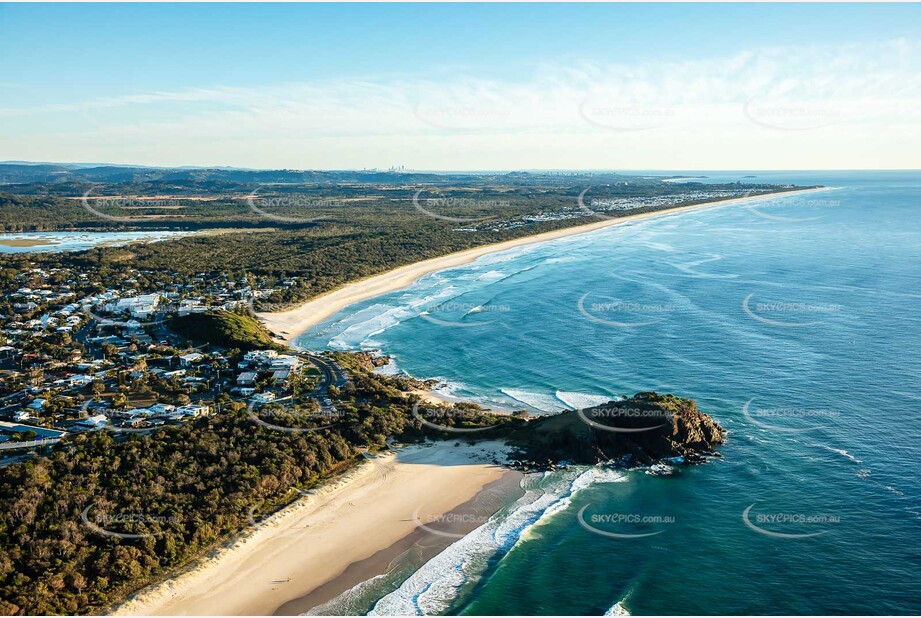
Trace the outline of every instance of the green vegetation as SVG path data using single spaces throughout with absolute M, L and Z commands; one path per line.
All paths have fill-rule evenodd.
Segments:
M 227 311 L 210 311 L 202 313 L 194 313 L 186 316 L 176 317 L 169 322 L 169 328 L 195 342 L 206 342 L 219 347 L 244 351 L 255 349 L 279 349 L 283 347 L 273 341 L 270 332 L 249 314 Z
M 294 432 L 279 431 L 256 424 L 239 403 L 226 406 L 216 415 L 142 436 L 133 433 L 121 441 L 108 432 L 92 432 L 69 439 L 50 456 L 0 469 L 0 597 L 0 614 L 84 614 L 99 612 L 143 586 L 185 564 L 298 497 L 297 488 L 308 488 L 355 462 L 360 449 L 378 450 L 389 436 L 410 441 L 443 435 L 423 425 L 411 412 L 415 399 L 403 390 L 419 386 L 417 381 L 375 375 L 368 368 L 374 364 L 367 355 L 336 354 L 352 378 L 336 400 L 339 415 L 325 421 L 299 424 L 300 414 L 281 419 L 288 425 L 303 427 L 333 425 L 316 431 Z M 474 415 L 488 425 L 522 421 L 475 412 L 473 405 L 456 414 L 468 427 Z M 144 535 L 141 539 L 102 535 L 94 526 L 111 532 Z
M 652 392 L 644 392 L 623 400 L 613 401 L 577 412 L 568 412 L 535 420 L 510 435 L 510 442 L 521 450 L 520 456 L 530 461 L 555 463 L 565 460 L 585 464 L 593 464 L 627 456 L 637 463 L 652 463 L 665 458 L 681 457 L 690 462 L 700 461 L 723 441 L 725 432 L 713 419 L 698 410 L 695 401 L 669 394 L 662 395 Z
M 350 461 L 356 453 L 349 440 L 336 431 L 295 434 L 268 431 L 258 427 L 239 411 L 177 428 L 168 428 L 148 438 L 134 435 L 119 443 L 108 431 L 80 435 L 52 456 L 0 470 L 0 547 L 0 614 L 84 614 L 99 610 L 134 589 L 149 582 L 155 574 L 180 565 L 247 525 L 250 507 L 259 515 L 297 497 L 294 487 L 312 483 Z M 152 535 L 134 540 L 102 535 L 83 522 L 81 512 L 92 504 L 88 521 L 111 532 Z M 379 419 L 365 419 L 368 427 L 380 427 Z
M 671 429 L 631 437 L 593 429 L 571 414 L 527 423 L 517 416 L 491 414 L 470 403 L 424 409 L 410 392 L 428 386 L 421 381 L 372 373 L 381 361 L 365 354 L 333 354 L 351 379 L 344 387 L 328 389 L 338 414 L 324 416 L 315 404 L 291 408 L 273 404 L 255 412 L 274 424 L 311 431 L 280 431 L 258 424 L 227 395 L 216 415 L 141 436 L 93 432 L 66 439 L 50 456 L 0 468 L 0 614 L 83 614 L 100 611 L 133 591 L 178 568 L 297 497 L 296 488 L 308 487 L 352 464 L 361 449 L 378 450 L 392 437 L 405 441 L 510 436 L 532 458 L 594 462 L 610 455 L 635 454 L 640 459 L 675 453 L 692 455 L 722 440 L 722 430 L 686 400 L 643 395 L 633 403 L 657 409 Z M 45 282 L 71 285 L 67 273 L 81 273 L 71 287 L 79 297 L 109 289 L 151 292 L 199 290 L 206 306 L 216 306 L 223 289 L 234 290 L 224 300 L 241 299 L 240 289 L 275 289 L 257 308 L 266 311 L 316 296 L 349 282 L 418 261 L 477 246 L 598 220 L 577 207 L 577 197 L 589 186 L 595 199 L 687 195 L 689 203 L 707 189 L 725 189 L 725 185 L 677 184 L 613 174 L 499 174 L 475 176 L 341 172 L 153 170 L 106 167 L 76 170 L 54 167 L 0 166 L 0 182 L 11 182 L 0 196 L 0 230 L 98 229 L 103 230 L 234 228 L 232 233 L 118 247 L 102 247 L 75 253 L 0 255 L 0 282 L 9 290 Z M 187 338 L 237 350 L 279 347 L 252 315 L 217 310 L 175 319 L 168 326 Z M 109 396 L 115 406 L 127 401 L 189 400 L 180 383 L 150 377 Z M 62 333 L 24 350 L 23 374 L 38 354 L 64 361 L 82 346 Z M 445 217 L 488 219 L 490 223 L 474 229 L 449 219 L 426 216 L 413 205 L 420 189 L 441 202 L 424 204 Z M 120 198 L 92 202 L 100 211 L 132 220 L 118 223 L 82 208 L 80 197 L 92 186 L 94 195 Z M 250 208 L 245 197 L 258 189 L 263 210 L 299 221 L 281 223 Z M 108 537 L 82 520 L 87 508 L 90 521 L 111 532 L 145 535 L 139 538 Z M 25 320 L 42 314 L 35 306 L 15 315 Z M 732 190 L 775 191 L 784 189 L 766 185 Z M 449 429 L 476 429 L 495 428 L 473 434 L 450 433 Z M 87 389 L 101 396 L 107 387 L 99 381 Z M 644 204 L 619 216 L 656 209 Z M 101 347 L 108 358 L 118 352 L 107 343 Z M 6 299 L 0 308 L 14 315 Z
M 279 280 L 297 278 L 296 282 L 260 302 L 258 310 L 274 310 L 319 295 L 352 281 L 422 260 L 478 246 L 599 220 L 578 206 L 580 193 L 591 187 L 588 202 L 599 200 L 674 197 L 690 204 L 702 201 L 703 192 L 764 193 L 792 189 L 775 185 L 737 185 L 663 182 L 657 179 L 607 173 L 446 175 L 358 172 L 183 170 L 102 167 L 76 170 L 0 165 L 0 180 L 21 183 L 4 185 L 0 200 L 0 229 L 15 231 L 78 229 L 117 230 L 204 230 L 223 228 L 232 232 L 120 247 L 100 247 L 77 254 L 27 254 L 0 256 L 0 266 L 18 272 L 28 263 L 96 271 L 104 282 L 128 266 L 150 273 L 142 291 L 155 291 L 165 277 L 179 282 L 203 273 Z M 82 206 L 82 195 L 92 187 L 91 208 L 125 220 L 115 221 L 97 216 Z M 642 203 L 627 211 L 612 211 L 604 216 L 624 216 L 663 208 Z M 483 222 L 470 228 L 470 220 Z M 419 208 L 439 216 L 425 215 Z

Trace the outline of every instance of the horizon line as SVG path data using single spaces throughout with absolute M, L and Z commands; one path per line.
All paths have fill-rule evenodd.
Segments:
M 386 172 L 411 174 L 428 173 L 450 174 L 455 173 L 560 173 L 621 173 L 632 172 L 637 173 L 660 172 L 848 172 L 879 171 L 904 172 L 921 171 L 921 168 L 763 168 L 516 168 L 494 169 L 404 169 L 398 170 L 393 167 L 329 168 L 268 167 L 262 168 L 228 165 L 167 165 L 103 162 L 3 160 L 0 165 L 42 165 L 100 167 L 118 167 L 148 169 L 179 170 L 225 170 L 263 172 L 274 171 L 307 172 Z

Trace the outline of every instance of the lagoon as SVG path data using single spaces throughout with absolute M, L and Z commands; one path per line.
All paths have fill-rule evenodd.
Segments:
M 191 232 L 173 231 L 109 232 L 65 231 L 63 232 L 29 232 L 0 234 L 0 254 L 9 254 L 39 252 L 60 252 L 85 250 L 101 245 L 118 246 L 134 242 L 153 242 L 171 239 L 189 235 Z

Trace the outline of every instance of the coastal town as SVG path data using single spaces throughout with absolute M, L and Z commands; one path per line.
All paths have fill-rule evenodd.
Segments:
M 295 284 L 293 280 L 279 281 L 274 288 L 256 279 L 234 280 L 225 275 L 171 276 L 174 283 L 150 286 L 150 273 L 126 268 L 115 281 L 99 281 L 94 273 L 68 268 L 33 268 L 18 273 L 6 282 L 0 307 L 0 467 L 49 453 L 62 438 L 82 432 L 148 433 L 162 426 L 182 424 L 194 418 L 235 410 L 295 411 L 309 416 L 335 414 L 328 388 L 342 386 L 347 379 L 333 361 L 303 352 L 289 353 L 279 346 L 247 350 L 191 340 L 170 327 L 179 319 L 210 312 L 250 314 L 257 299 L 269 297 L 275 291 Z
M 515 229 L 549 222 L 579 219 L 591 216 L 606 218 L 620 216 L 626 213 L 649 211 L 722 200 L 739 198 L 769 192 L 763 188 L 755 189 L 741 185 L 718 189 L 695 189 L 681 193 L 653 196 L 607 197 L 593 197 L 591 188 L 584 190 L 577 201 L 577 205 L 568 205 L 558 208 L 544 210 L 510 219 L 495 220 L 490 218 L 453 229 L 458 232 L 492 232 Z M 612 185 L 614 189 L 621 191 L 629 187 L 631 181 L 622 181 Z M 791 190 L 793 185 L 777 185 L 772 190 Z M 596 191 L 603 192 L 605 187 L 598 187 Z

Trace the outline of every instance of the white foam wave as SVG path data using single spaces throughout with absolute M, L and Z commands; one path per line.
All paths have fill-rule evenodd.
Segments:
M 548 507 L 534 525 L 535 527 L 546 523 L 554 516 L 565 511 L 571 506 L 573 498 L 580 492 L 596 484 L 619 482 L 627 481 L 627 476 L 622 472 L 609 468 L 591 467 L 572 479 L 565 493 L 558 501 Z
M 578 410 L 600 405 L 619 398 L 605 395 L 599 395 L 576 392 L 556 391 L 556 397 L 569 408 Z
M 833 452 L 840 455 L 845 458 L 855 463 L 864 463 L 859 459 L 847 451 L 847 450 L 835 448 L 827 445 L 821 444 L 817 444 L 813 446 L 818 446 L 828 451 Z
M 509 389 L 503 388 L 499 390 L 504 394 L 534 410 L 547 413 L 552 413 L 561 411 L 565 407 L 560 405 L 560 400 L 554 395 L 533 392 L 515 389 Z
M 496 556 L 507 554 L 525 537 L 527 532 L 568 507 L 574 494 L 598 482 L 617 482 L 626 480 L 626 476 L 618 471 L 600 468 L 583 468 L 542 475 L 528 475 L 522 483 L 526 493 L 507 509 L 501 510 L 484 524 L 450 546 L 421 567 L 396 590 L 380 599 L 368 615 L 431 615 L 446 612 L 462 590 L 479 579 Z
M 605 612 L 604 616 L 631 616 L 630 612 L 623 606 L 622 602 L 617 602 L 610 608 Z
M 373 372 L 380 375 L 392 376 L 399 375 L 402 371 L 398 365 L 396 359 L 392 356 L 388 356 L 388 364 L 378 367 L 376 367 Z
M 356 607 L 365 593 L 384 582 L 387 578 L 387 574 L 379 575 L 360 583 L 331 600 L 315 607 L 300 615 L 309 616 L 325 616 L 352 615 L 364 610 Z
M 631 614 L 627 608 L 626 603 L 633 593 L 635 584 L 632 584 L 625 595 L 624 594 L 620 600 L 615 603 L 605 612 L 604 616 L 630 616 Z

